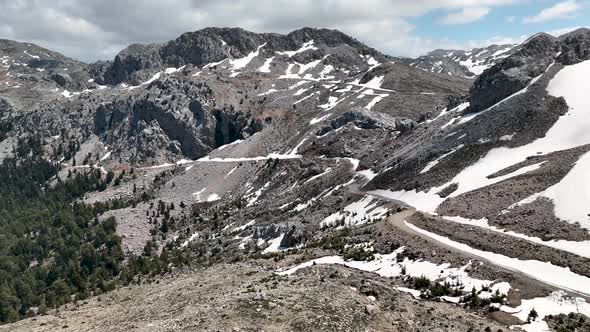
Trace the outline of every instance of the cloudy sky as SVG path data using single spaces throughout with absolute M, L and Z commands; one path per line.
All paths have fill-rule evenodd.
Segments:
M 398 56 L 416 56 L 437 48 L 468 48 L 496 43 L 517 42 L 538 31 L 559 32 L 586 25 L 590 22 L 589 0 L 339 0 L 108 0 L 0 0 L 0 38 L 28 41 L 85 61 L 111 58 L 128 44 L 137 42 L 142 43 L 161 42 L 173 39 L 183 32 L 197 30 L 208 26 L 229 27 L 240 27 L 257 32 L 274 32 L 285 33 L 304 26 L 336 28 L 388 54 Z

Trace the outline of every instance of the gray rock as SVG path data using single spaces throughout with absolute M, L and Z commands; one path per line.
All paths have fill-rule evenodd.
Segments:
M 511 56 L 501 61 L 478 77 L 470 90 L 470 103 L 469 113 L 481 111 L 493 105 L 503 99 L 526 87 L 532 79 L 544 73 L 553 62 L 558 49 L 555 38 L 546 34 L 538 34 L 525 42 L 519 50 Z
M 305 237 L 302 231 L 298 228 L 294 226 L 292 226 L 285 234 L 282 239 L 280 245 L 281 248 L 292 248 L 303 242 L 302 239 L 306 238 Z
M 395 130 L 405 133 L 410 131 L 417 127 L 418 125 L 416 121 L 409 119 L 396 119 L 395 124 Z
M 562 36 L 559 38 L 562 44 L 561 53 L 558 59 L 563 65 L 571 65 L 590 59 L 590 29 L 582 28 Z
M 263 301 L 267 298 L 266 297 L 265 293 L 259 290 L 259 291 L 256 292 L 253 297 L 253 300 L 258 301 Z
M 365 305 L 365 313 L 368 315 L 372 316 L 376 314 L 379 310 L 379 309 L 378 305 L 372 304 L 367 304 L 369 305 Z

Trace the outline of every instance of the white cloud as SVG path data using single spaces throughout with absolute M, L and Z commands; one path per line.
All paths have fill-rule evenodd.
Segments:
M 517 17 L 515 16 L 507 16 L 506 18 L 505 16 L 505 21 L 509 23 L 514 23 L 516 21 Z
M 572 18 L 574 13 L 582 8 L 582 5 L 575 0 L 568 0 L 556 4 L 550 7 L 546 8 L 542 10 L 536 15 L 524 18 L 524 23 L 536 23 L 559 19 L 563 19 Z
M 472 8 L 465 8 L 458 12 L 449 13 L 449 14 L 441 19 L 441 23 L 450 25 L 457 24 L 464 24 L 474 22 L 479 20 L 489 14 L 491 8 L 483 7 L 474 7 Z

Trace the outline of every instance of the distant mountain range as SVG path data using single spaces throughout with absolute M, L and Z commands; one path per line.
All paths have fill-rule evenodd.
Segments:
M 415 59 L 402 59 L 403 63 L 422 70 L 435 73 L 452 75 L 473 78 L 503 59 L 508 57 L 518 49 L 518 45 L 512 44 L 505 44 L 503 45 L 493 45 L 483 48 L 475 48 L 469 51 L 459 50 L 436 50 Z

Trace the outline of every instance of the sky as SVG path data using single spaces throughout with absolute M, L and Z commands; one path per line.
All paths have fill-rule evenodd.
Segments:
M 184 32 L 197 30 L 207 27 L 240 27 L 250 31 L 286 33 L 302 27 L 332 28 L 340 30 L 389 55 L 414 57 L 435 49 L 470 49 L 496 43 L 517 43 L 537 32 L 543 31 L 558 35 L 576 28 L 589 25 L 590 19 L 590 0 L 335 0 L 68 0 L 0 0 L 0 38 L 31 42 L 74 58 L 88 62 L 111 59 L 129 44 L 163 42 L 174 39 Z

